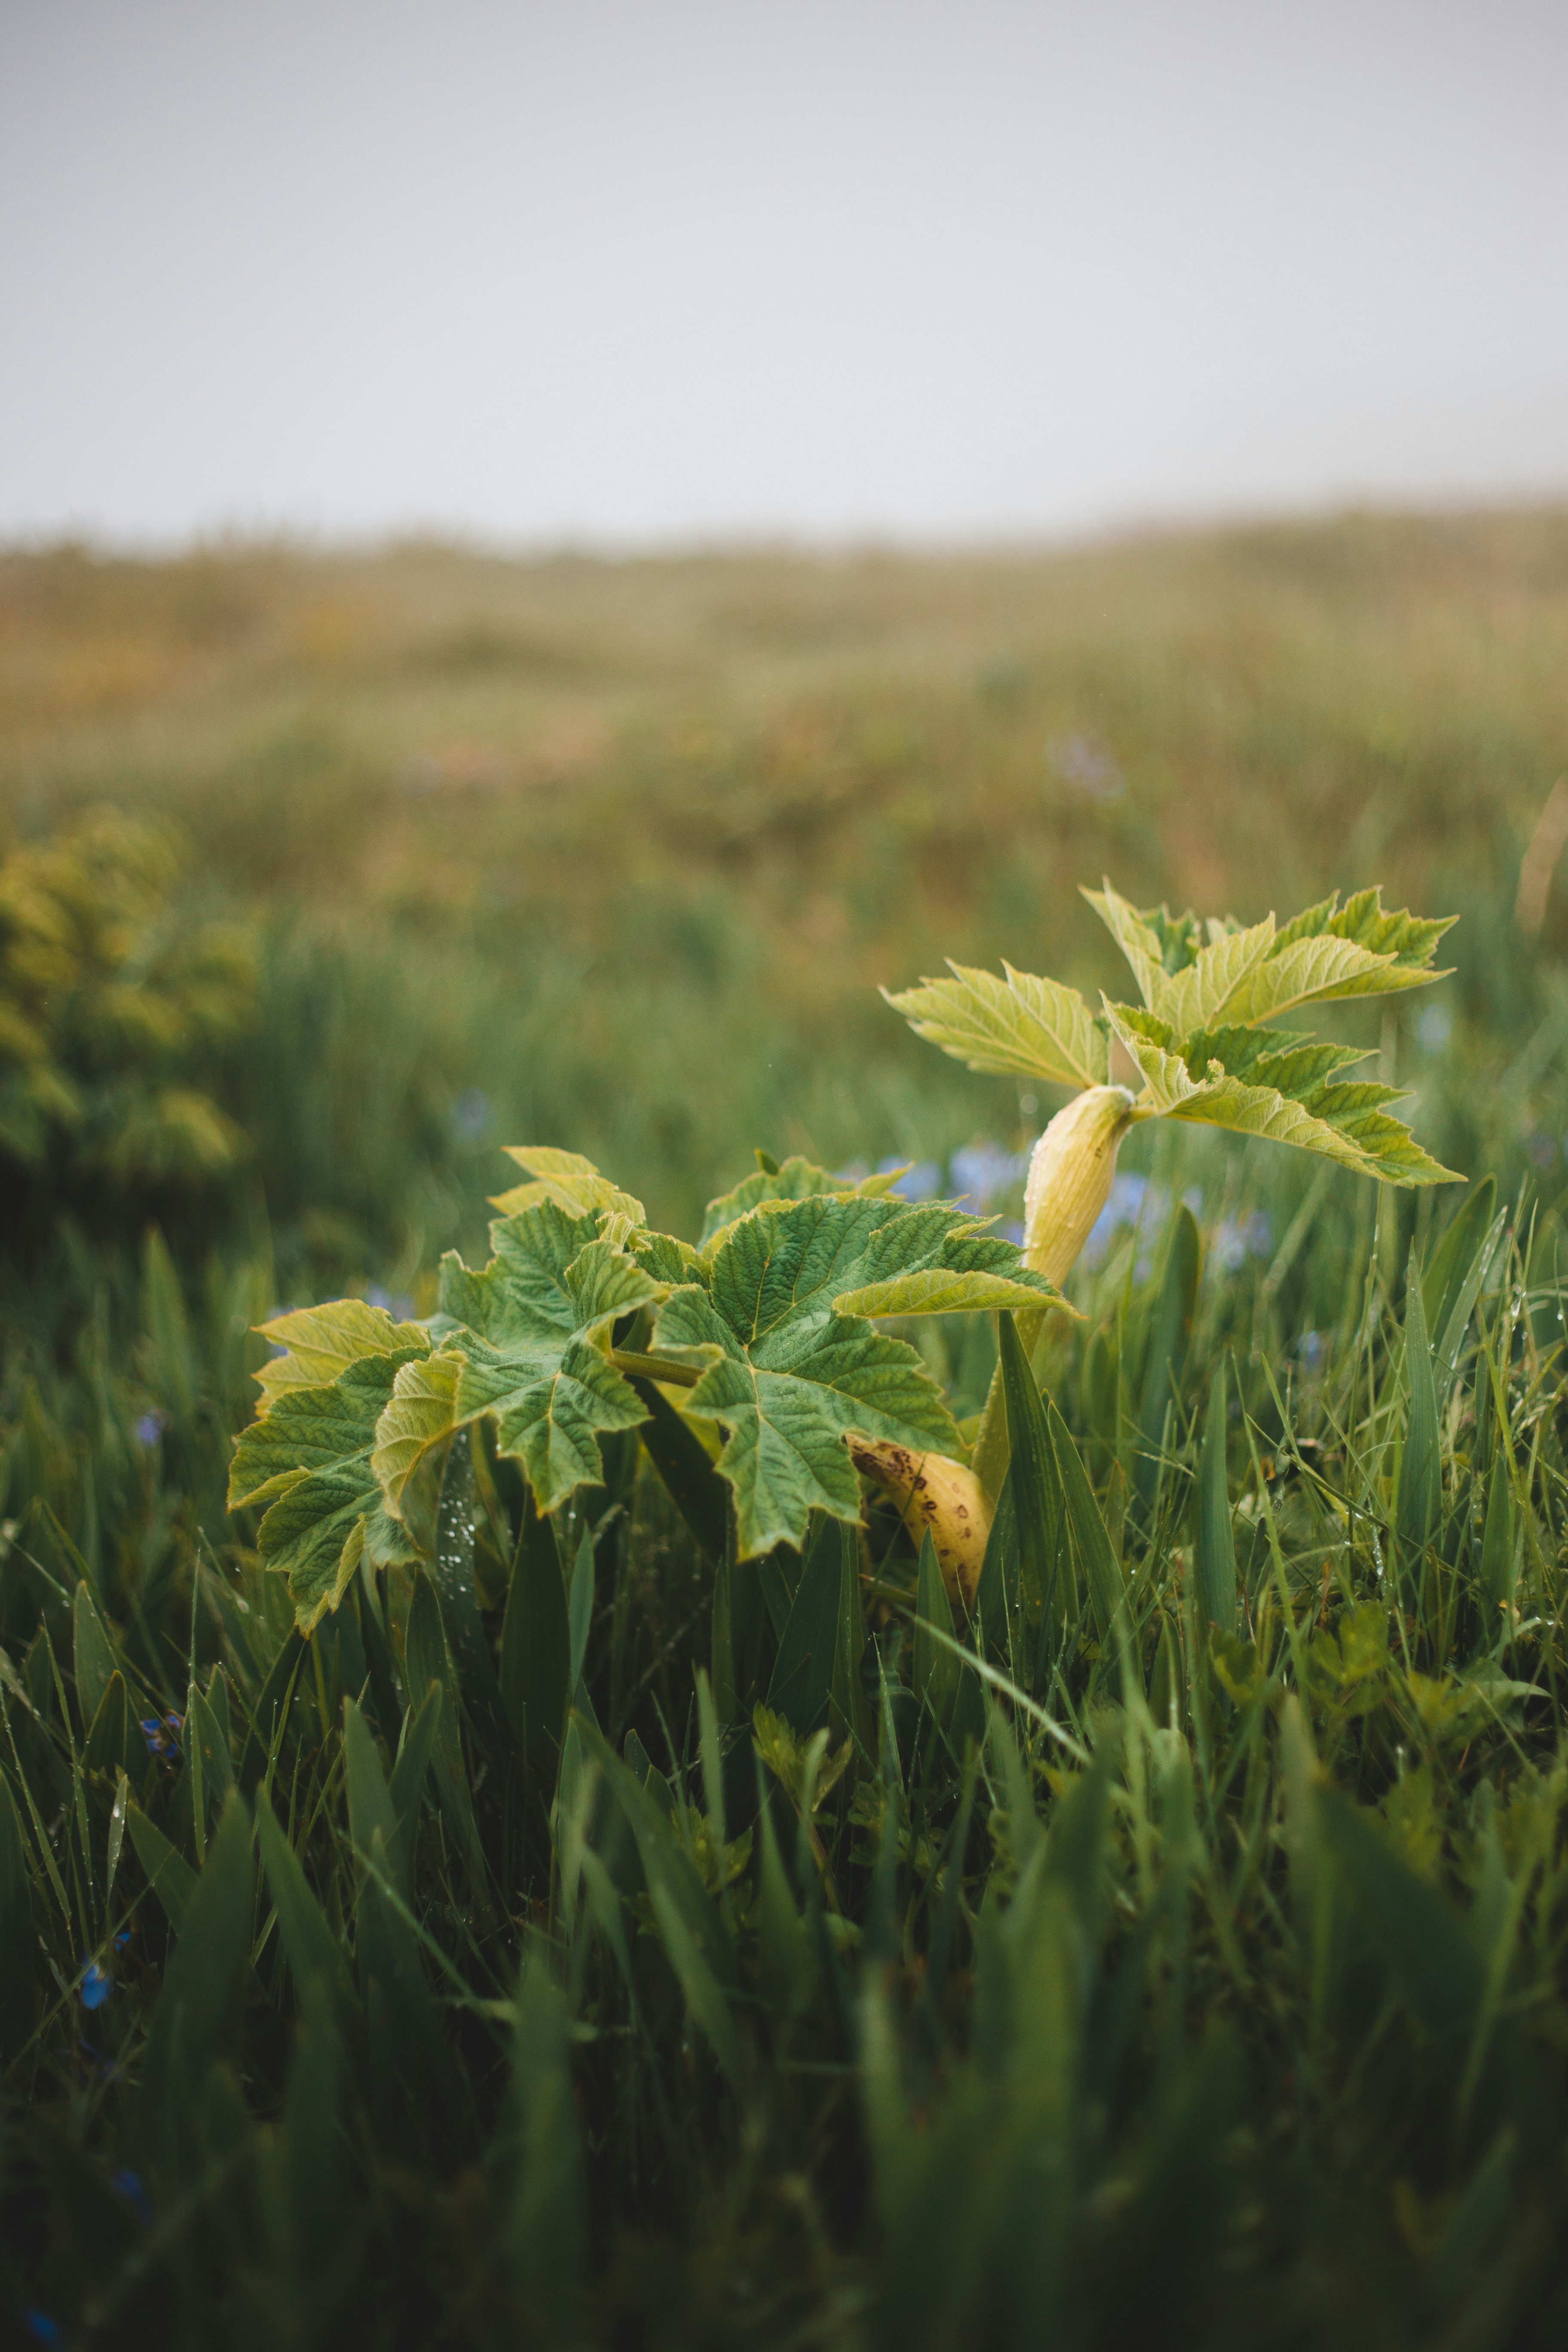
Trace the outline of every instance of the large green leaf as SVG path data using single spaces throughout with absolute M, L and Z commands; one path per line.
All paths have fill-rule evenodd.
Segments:
M 782 1540 L 800 1545 L 812 1507 L 849 1521 L 858 1517 L 860 1493 L 845 1443 L 852 1434 L 955 1455 L 961 1449 L 957 1425 L 914 1349 L 836 1308 L 843 1301 L 910 1273 L 949 1267 L 969 1272 L 975 1245 L 1004 1249 L 952 1208 L 910 1206 L 891 1199 L 818 1195 L 791 1203 L 771 1203 L 730 1225 L 712 1252 L 710 1288 L 693 1284 L 673 1289 L 658 1312 L 658 1345 L 703 1368 L 687 1410 L 719 1422 L 728 1435 L 717 1467 L 734 1489 L 741 1558 L 762 1554 Z
M 1073 1312 L 1051 1281 L 1022 1265 L 1017 1246 L 985 1231 L 984 1223 L 937 1203 L 917 1209 L 869 1202 L 844 1223 L 839 1247 L 858 1254 L 852 1264 L 844 1261 L 833 1279 L 832 1305 L 838 1315 L 888 1318 L 960 1312 L 996 1312 L 1051 1306 Z
M 646 1221 L 642 1202 L 618 1189 L 584 1156 L 550 1147 L 506 1147 L 507 1155 L 526 1170 L 531 1181 L 492 1198 L 491 1204 L 506 1215 L 518 1214 L 548 1200 L 574 1218 L 604 1211 L 623 1214 L 639 1228 Z
M 1343 908 L 1337 908 L 1337 895 L 1303 912 L 1280 929 L 1269 951 L 1224 1008 L 1231 1022 L 1253 1024 L 1305 1003 L 1385 994 L 1424 985 L 1443 975 L 1432 969 L 1436 945 L 1454 919 L 1430 920 L 1383 910 L 1379 889 L 1354 894 Z
M 280 1351 L 254 1376 L 262 1392 L 258 1412 L 266 1413 L 281 1392 L 290 1387 L 328 1385 L 352 1363 L 366 1357 L 428 1348 L 427 1337 L 417 1324 L 396 1322 L 384 1310 L 357 1298 L 344 1298 L 319 1307 L 296 1310 L 276 1318 L 259 1328 L 261 1336 Z
M 592 1212 L 575 1218 L 549 1200 L 491 1225 L 494 1257 L 476 1273 L 453 1254 L 442 1263 L 437 1356 L 415 1368 L 392 1395 L 374 1460 L 390 1510 L 397 1513 L 407 1480 L 422 1454 L 457 1427 L 486 1412 L 495 1416 L 500 1451 L 521 1461 L 542 1509 L 552 1511 L 577 1488 L 601 1479 L 600 1435 L 641 1423 L 647 1408 L 595 1339 L 620 1318 L 664 1297 L 667 1286 L 602 1226 L 616 1221 L 616 1213 Z
M 285 1386 L 268 1412 L 242 1434 L 230 1469 L 229 1508 L 268 1507 L 259 1525 L 258 1546 L 265 1565 L 287 1576 L 300 1629 L 308 1633 L 341 1599 L 363 1555 L 378 1566 L 412 1559 L 414 1551 L 403 1528 L 388 1514 L 371 1462 L 377 1422 L 392 1397 L 399 1370 L 416 1359 L 412 1349 L 363 1358 L 325 1386 Z
M 1246 993 L 1274 945 L 1275 928 L 1272 915 L 1249 929 L 1224 930 L 1198 951 L 1193 961 L 1173 974 L 1162 970 L 1152 975 L 1150 1009 L 1181 1034 L 1219 1021 Z
M 642 1352 L 611 1360 L 615 1326 L 661 1306 L 659 1346 L 677 1350 L 690 1412 L 725 1425 L 731 1435 L 720 1470 L 738 1492 L 745 1556 L 800 1537 L 812 1507 L 857 1519 L 860 1489 L 844 1443 L 850 1435 L 952 1453 L 960 1447 L 956 1426 L 914 1350 L 870 1328 L 864 1318 L 1059 1304 L 1051 1284 L 1022 1267 L 1017 1250 L 951 1205 L 913 1206 L 865 1184 L 851 1192 L 804 1160 L 758 1171 L 759 1202 L 730 1217 L 726 1202 L 705 1255 L 639 1226 L 618 1206 L 572 1214 L 550 1198 L 491 1225 L 493 1259 L 477 1272 L 451 1255 L 442 1263 L 441 1310 L 426 1328 L 323 1313 L 297 1330 L 313 1362 L 330 1362 L 363 1340 L 402 1342 L 349 1362 L 330 1382 L 300 1383 L 288 1369 L 268 1409 L 239 1442 L 231 1479 L 230 1507 L 265 1508 L 259 1538 L 263 1561 L 288 1573 L 303 1632 L 338 1603 L 362 1556 L 377 1564 L 412 1556 L 401 1517 L 407 1483 L 424 1456 L 480 1414 L 494 1416 L 500 1451 L 520 1460 L 539 1507 L 547 1513 L 603 1475 L 600 1437 L 647 1422 L 651 1399 L 677 1435 L 682 1424 L 658 1390 L 659 1360 Z M 670 1431 L 654 1450 L 668 1465 Z M 694 1440 L 686 1451 L 711 1476 Z
M 1029 1076 L 1076 1087 L 1105 1083 L 1109 1076 L 1110 1034 L 1103 1018 L 1093 1013 L 1077 992 L 1054 980 L 1021 973 L 1004 964 L 1005 978 L 950 961 L 951 980 L 923 980 L 918 987 L 898 992 L 881 992 L 918 1034 L 977 1071 Z
M 1140 1008 L 1108 1004 L 1108 1014 L 1145 1083 L 1139 1107 L 1148 1113 L 1205 1123 L 1310 1150 L 1384 1181 L 1419 1185 L 1457 1180 L 1422 1150 L 1403 1122 L 1389 1116 L 1384 1106 L 1402 1098 L 1396 1090 L 1373 1084 L 1341 1082 L 1329 1074 L 1349 1058 L 1349 1050 L 1288 1037 L 1280 1053 L 1258 1052 L 1252 1032 L 1228 1028 L 1184 1042 L 1167 1023 Z M 1238 1076 L 1208 1049 L 1231 1043 L 1233 1056 L 1247 1075 Z M 1201 1049 L 1206 1058 L 1196 1074 L 1192 1066 Z
M 1373 887 L 1353 894 L 1342 909 L 1337 905 L 1338 893 L 1300 914 L 1280 929 L 1278 940 L 1281 950 L 1303 938 L 1330 937 L 1350 940 L 1377 954 L 1391 956 L 1398 966 L 1438 977 L 1429 970 L 1438 943 L 1458 919 L 1419 919 L 1404 910 L 1390 914 L 1382 908 L 1380 888 Z
M 705 1259 L 719 1235 L 737 1221 L 765 1203 L 826 1195 L 847 1197 L 879 1197 L 888 1194 L 898 1180 L 898 1171 L 885 1171 L 857 1180 L 837 1175 L 795 1154 L 776 1164 L 766 1160 L 729 1192 L 708 1202 L 699 1247 Z M 686 1274 L 672 1278 L 689 1279 L 692 1269 L 689 1267 Z
M 1277 930 L 1272 915 L 1249 929 L 1211 922 L 1208 943 L 1201 946 L 1194 917 L 1171 918 L 1165 908 L 1139 910 L 1105 883 L 1102 891 L 1082 893 L 1110 930 L 1131 967 L 1144 1007 L 1181 1034 L 1224 1018 L 1234 1024 L 1252 1024 L 1308 1003 L 1400 992 L 1443 976 L 1431 967 L 1436 946 L 1453 920 L 1430 920 L 1383 910 L 1378 889 L 1362 891 L 1338 909 L 1337 893 Z

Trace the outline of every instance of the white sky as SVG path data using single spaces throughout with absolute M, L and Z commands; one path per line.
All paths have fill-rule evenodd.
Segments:
M 156 543 L 226 527 L 357 534 L 426 526 L 517 541 L 639 541 L 759 533 L 924 538 L 1055 533 L 1138 519 L 1343 500 L 1457 499 L 1568 489 L 1568 0 L 0 0 L 0 540 L 72 530 Z

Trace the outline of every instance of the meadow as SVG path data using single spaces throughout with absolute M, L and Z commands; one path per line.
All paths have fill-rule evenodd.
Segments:
M 1520 864 L 1568 751 L 1568 513 L 1305 521 L 1032 553 L 507 560 L 424 544 L 359 554 L 240 546 L 145 563 L 66 548 L 0 557 L 0 2053 L 5 2063 L 0 2300 L 36 2342 L 720 2345 L 1237 2344 L 1545 2346 L 1568 2321 L 1563 1678 L 1568 1521 L 1562 1254 L 1568 1205 L 1568 877 L 1521 918 Z M 681 1236 L 764 1154 L 855 1174 L 909 1164 L 908 1189 L 1017 1219 L 1026 1149 L 1059 1099 L 937 1055 L 879 998 L 953 959 L 1111 986 L 1116 955 L 1078 893 L 1107 873 L 1133 901 L 1254 919 L 1376 880 L 1389 906 L 1458 917 L 1436 988 L 1339 1016 L 1462 1184 L 1405 1194 L 1288 1150 L 1163 1126 L 1128 1143 L 1114 1195 L 1031 1368 L 987 1318 L 928 1318 L 914 1336 L 962 1424 L 981 1407 L 1001 1347 L 1025 1460 L 994 1538 L 990 1618 L 952 1609 L 889 1509 L 737 1562 L 710 1467 L 627 1432 L 605 1442 L 603 1482 L 544 1521 L 493 1443 L 457 1439 L 415 1497 L 425 1562 L 362 1572 L 307 1641 L 226 1487 L 272 1313 L 343 1296 L 426 1318 L 446 1249 L 479 1265 L 509 1142 L 581 1151 Z M 1234 1622 L 1199 1609 L 1194 1563 L 1223 1519 L 1237 1566 Z

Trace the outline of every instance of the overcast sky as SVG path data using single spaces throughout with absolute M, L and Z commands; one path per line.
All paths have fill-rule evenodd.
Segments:
M 1568 489 L 1568 0 L 0 0 L 0 540 L 70 530 L 161 542 L 225 528 L 362 534 L 426 526 L 515 541 L 636 542 L 745 534 L 926 538 L 1059 533 L 1145 519 L 1359 500 L 1449 499 Z

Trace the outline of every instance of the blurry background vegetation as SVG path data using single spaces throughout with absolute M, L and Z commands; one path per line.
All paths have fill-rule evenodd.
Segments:
M 505 561 L 432 544 L 351 556 L 248 546 L 147 564 L 66 549 L 0 559 L 0 807 L 11 845 L 46 843 L 107 805 L 184 840 L 185 920 L 247 924 L 257 963 L 253 1012 L 205 1047 L 209 1098 L 252 1139 L 227 1195 L 236 1215 L 269 1218 L 281 1289 L 295 1298 L 375 1281 L 407 1289 L 452 1241 L 478 1242 L 503 1140 L 549 1140 L 585 1151 L 644 1195 L 656 1222 L 686 1231 L 758 1143 L 825 1160 L 936 1160 L 977 1139 L 1011 1151 L 1053 1108 L 939 1061 L 876 996 L 956 958 L 1054 971 L 1097 989 L 1114 956 L 1076 891 L 1108 869 L 1129 896 L 1252 918 L 1375 877 L 1392 903 L 1459 914 L 1453 982 L 1412 1003 L 1382 1045 L 1419 1097 L 1416 1129 L 1449 1164 L 1559 1189 L 1568 1109 L 1556 1072 L 1568 891 L 1551 902 L 1539 947 L 1516 936 L 1511 915 L 1521 847 L 1568 751 L 1568 510 L 1432 519 L 1363 518 L 1112 543 L 1056 554 Z

